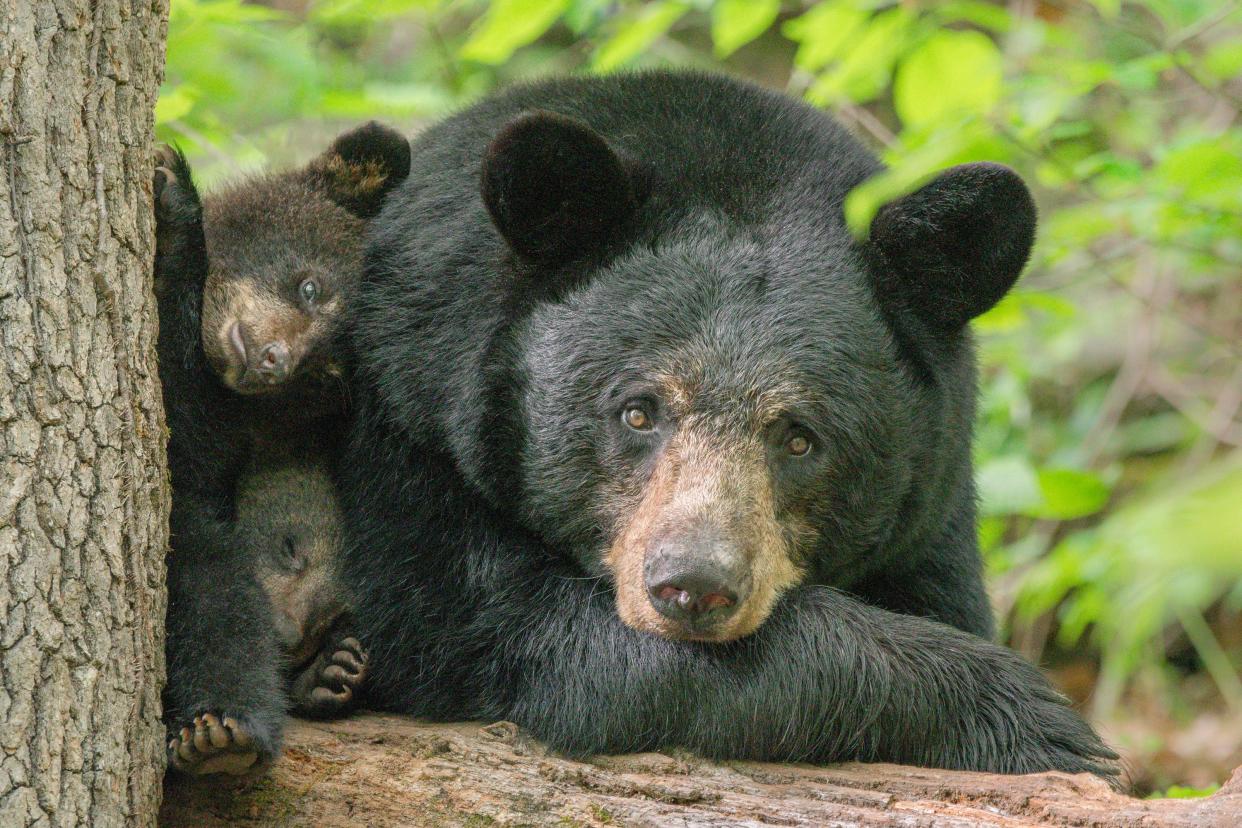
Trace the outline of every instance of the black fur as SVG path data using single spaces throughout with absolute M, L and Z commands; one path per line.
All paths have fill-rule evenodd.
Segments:
M 713 757 L 824 761 L 852 758 L 1013 772 L 1055 769 L 1113 774 L 1113 755 L 1031 664 L 987 640 L 993 625 L 980 574 L 970 453 L 976 373 L 969 334 L 939 322 L 966 318 L 994 301 L 1000 282 L 1017 276 L 1033 216 L 995 187 L 942 200 L 935 186 L 907 202 L 911 216 L 955 230 L 970 225 L 953 208 L 967 202 L 990 217 L 982 226 L 1015 251 L 980 270 L 968 264 L 980 241 L 953 241 L 937 259 L 960 277 L 956 294 L 919 287 L 891 240 L 919 235 L 903 227 L 901 207 L 881 213 L 871 246 L 856 245 L 843 224 L 842 201 L 851 188 L 879 170 L 878 162 L 827 116 L 781 96 L 719 77 L 680 72 L 541 82 L 488 99 L 424 133 L 415 143 L 411 176 L 378 217 L 351 329 L 356 358 L 354 423 L 338 480 L 346 519 L 345 578 L 356 593 L 359 631 L 374 660 L 367 697 L 380 707 L 435 718 L 510 719 L 571 754 L 685 747 Z M 795 469 L 773 466 L 772 485 L 780 510 L 806 515 L 817 541 L 791 544 L 805 575 L 753 635 L 723 645 L 674 641 L 634 631 L 621 623 L 602 558 L 617 529 L 603 517 L 612 488 L 643 478 L 650 457 L 620 430 L 616 407 L 671 365 L 696 380 L 698 414 L 730 434 L 739 413 L 780 374 L 806 391 L 799 417 L 817 436 L 815 459 Z M 643 181 L 632 217 L 608 240 L 588 230 L 589 247 L 551 266 L 531 253 L 562 247 L 579 226 L 565 169 L 618 193 L 612 156 Z M 510 137 L 537 124 L 556 126 L 542 137 L 590 151 L 561 153 L 539 143 L 516 149 Z M 935 330 L 892 293 L 920 291 Z M 521 181 L 521 214 L 488 182 Z M 549 294 L 538 287 L 548 279 L 565 287 Z
M 573 120 L 547 111 L 528 114 L 508 125 L 493 141 L 482 164 L 481 184 L 482 196 L 497 227 L 516 252 L 540 264 L 554 265 L 583 251 L 597 250 L 612 235 L 623 230 L 636 205 L 633 187 L 624 166 L 601 137 Z
M 173 734 L 206 710 L 235 718 L 254 738 L 260 754 L 270 759 L 278 751 L 285 710 L 284 682 L 280 672 L 281 654 L 272 629 L 270 603 L 255 576 L 255 559 L 233 536 L 233 502 L 238 470 L 246 463 L 250 439 L 248 420 L 253 417 L 242 398 L 223 387 L 208 364 L 201 343 L 201 306 L 208 267 L 200 201 L 183 154 L 176 152 L 164 158 L 166 166 L 155 173 L 157 232 L 155 275 L 160 317 L 159 355 L 169 435 L 168 458 L 174 494 L 170 523 L 171 545 L 168 566 L 167 660 L 168 680 L 164 695 L 165 720 Z
M 366 655 L 350 635 L 349 598 L 337 574 L 341 543 L 341 520 L 329 459 L 335 455 L 333 445 L 303 444 L 265 449 L 253 456 L 238 485 L 235 530 L 241 545 L 256 551 L 258 578 L 272 604 L 276 632 L 286 666 L 293 712 L 318 718 L 340 715 L 356 702 L 365 678 Z
M 155 278 L 160 317 L 160 368 L 169 433 L 168 457 L 173 492 L 167 633 L 168 682 L 164 696 L 165 719 L 173 739 L 204 713 L 233 721 L 251 738 L 261 763 L 276 755 L 287 706 L 285 666 L 288 644 L 276 634 L 271 602 L 261 583 L 273 545 L 281 541 L 236 523 L 239 478 L 259 457 L 278 458 L 308 449 L 321 460 L 334 454 L 347 404 L 338 330 L 326 310 L 340 307 L 361 274 L 362 215 L 375 214 L 386 191 L 408 172 L 408 143 L 398 134 L 370 125 L 340 138 L 329 151 L 302 170 L 255 177 L 201 203 L 183 154 L 164 149 L 155 174 L 156 249 Z M 301 357 L 286 381 L 242 394 L 211 362 L 204 342 L 210 342 L 222 359 L 234 359 L 227 345 L 221 348 L 210 314 L 220 314 L 229 291 L 245 281 L 255 317 L 269 311 L 295 320 L 299 314 L 298 287 L 309 273 L 319 281 L 324 312 L 305 310 L 316 322 L 301 329 Z M 310 504 L 310 512 L 335 513 L 335 503 Z M 405 148 L 404 160 L 385 169 L 386 158 L 400 158 L 397 145 Z
M 1021 273 L 1034 240 L 1036 214 L 1033 201 L 1022 180 L 1010 169 L 994 163 L 973 163 L 952 168 L 916 192 L 883 207 L 872 222 L 871 241 L 888 266 L 878 268 L 878 295 L 903 311 L 922 318 L 935 330 L 956 332 L 971 319 L 992 307 L 1011 287 Z

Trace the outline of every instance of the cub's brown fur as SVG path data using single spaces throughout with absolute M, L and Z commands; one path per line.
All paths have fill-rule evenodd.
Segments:
M 275 449 L 259 454 L 243 476 L 237 494 L 237 530 L 240 541 L 258 550 L 257 575 L 272 603 L 275 631 L 287 657 L 291 700 L 298 714 L 319 718 L 340 711 L 353 702 L 365 678 L 366 656 L 358 642 L 347 634 L 349 600 L 339 580 L 337 568 L 341 545 L 341 516 L 333 481 L 323 453 L 312 450 L 294 451 Z
M 334 458 L 348 405 L 340 319 L 362 272 L 365 223 L 378 212 L 385 194 L 409 175 L 409 143 L 397 132 L 373 123 L 341 135 L 321 156 L 298 170 L 254 176 L 200 201 L 184 155 L 165 147 L 157 156 L 154 182 L 157 237 L 155 284 L 160 314 L 160 370 L 170 431 L 169 464 L 173 485 L 165 710 L 170 733 L 169 762 L 189 773 L 241 772 L 261 766 L 277 754 L 290 688 L 283 664 L 296 663 L 291 692 L 299 711 L 327 716 L 352 701 L 366 663 L 360 647 L 344 630 L 343 599 L 330 562 L 339 544 L 334 528 L 336 501 L 325 471 Z M 272 557 L 294 538 L 287 558 Z

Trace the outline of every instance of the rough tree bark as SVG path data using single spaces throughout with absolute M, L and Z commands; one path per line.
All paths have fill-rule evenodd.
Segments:
M 168 0 L 0 0 L 0 826 L 153 824 L 159 803 L 163 758 L 159 705 L 163 674 L 164 559 L 169 498 L 164 459 L 164 421 L 156 364 L 156 310 L 150 283 L 153 237 L 150 182 L 154 105 L 163 70 Z
M 285 754 L 268 776 L 227 787 L 220 782 L 171 782 L 160 819 L 165 828 L 220 828 L 237 825 L 394 828 L 401 826 L 675 826 L 690 828 L 734 826 L 906 826 L 912 828 L 1011 828 L 1040 825 L 1121 828 L 1233 828 L 1242 825 L 1242 769 L 1215 795 L 1201 800 L 1138 800 L 1114 793 L 1098 778 L 1055 773 L 1021 776 L 941 771 L 891 765 L 847 764 L 824 768 L 744 762 L 715 764 L 689 756 L 645 754 L 577 762 L 549 754 L 510 723 L 431 725 L 392 716 L 369 715 L 332 723 L 297 722 L 288 729 Z

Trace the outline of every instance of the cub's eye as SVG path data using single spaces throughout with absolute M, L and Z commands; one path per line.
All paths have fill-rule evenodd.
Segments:
M 300 297 L 308 304 L 313 304 L 318 297 L 319 293 L 319 288 L 316 282 L 310 278 L 306 278 L 300 284 L 298 289 Z
M 652 427 L 652 419 L 646 410 L 640 406 L 631 404 L 624 409 L 622 416 L 623 422 L 630 428 L 637 431 L 649 431 Z
M 282 556 L 281 565 L 288 571 L 296 573 L 305 568 L 306 561 L 298 550 L 296 543 L 295 538 L 291 536 L 286 536 L 283 540 L 281 551 Z
M 788 438 L 785 445 L 786 449 L 791 456 L 798 457 L 802 457 L 810 453 L 812 446 L 810 439 L 805 434 L 795 433 Z

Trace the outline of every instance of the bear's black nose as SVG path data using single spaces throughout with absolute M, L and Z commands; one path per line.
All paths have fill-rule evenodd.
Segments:
M 255 370 L 265 377 L 268 382 L 278 383 L 284 380 L 288 375 L 291 361 L 288 346 L 282 341 L 277 340 L 266 344 L 260 350 L 256 358 Z
M 673 573 L 663 577 L 657 576 L 655 580 L 648 579 L 648 594 L 654 608 L 662 615 L 676 621 L 698 627 L 719 623 L 733 614 L 738 604 L 737 590 L 728 583 L 720 573 L 704 568 L 697 568 Z

